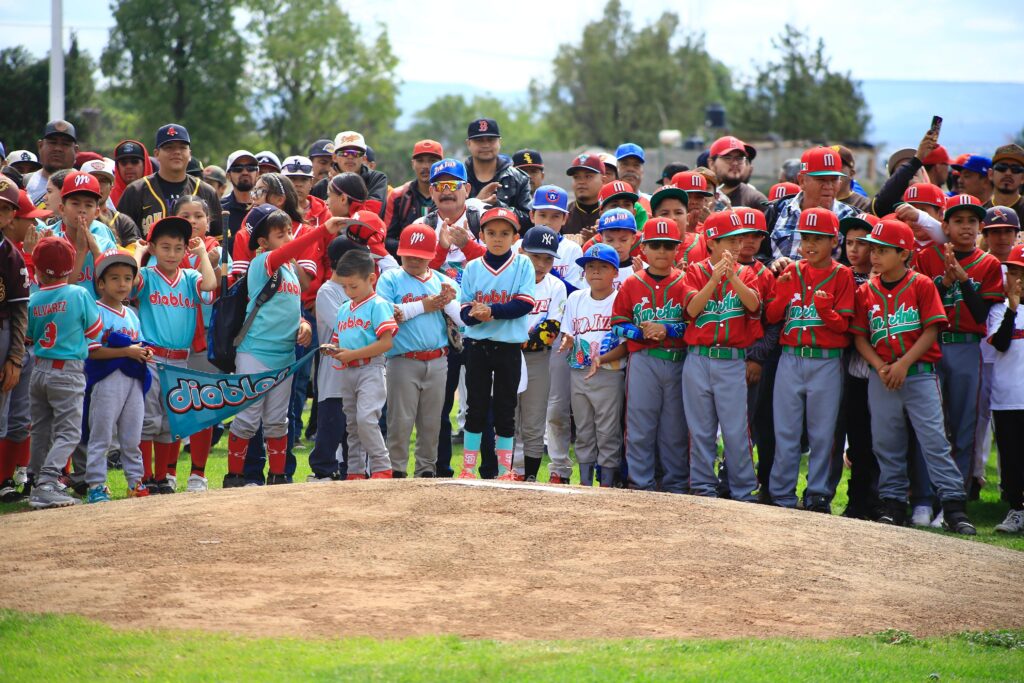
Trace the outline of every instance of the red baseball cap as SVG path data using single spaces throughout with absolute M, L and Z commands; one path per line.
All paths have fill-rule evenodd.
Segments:
M 645 222 L 642 232 L 642 240 L 644 243 L 658 241 L 680 242 L 682 241 L 678 226 L 674 220 L 670 220 L 666 218 L 651 218 Z
M 356 211 L 352 218 L 352 222 L 348 225 L 347 233 L 350 238 L 359 244 L 367 246 L 373 255 L 381 258 L 387 256 L 387 252 L 384 246 L 384 239 L 386 231 L 385 225 L 379 215 L 373 211 L 367 210 Z
M 798 222 L 797 232 L 804 233 L 822 235 L 830 237 L 837 237 L 839 233 L 839 220 L 836 214 L 830 210 L 817 207 L 801 211 Z
M 758 231 L 753 228 L 744 226 L 743 218 L 737 213 L 731 210 L 711 213 L 703 224 L 706 238 L 710 240 L 715 240 L 732 236 L 736 236 Z
M 574 158 L 571 165 L 565 173 L 571 177 L 575 171 L 581 169 L 603 175 L 606 171 L 605 165 L 600 156 L 596 154 L 581 154 Z
M 485 212 L 480 220 L 480 229 L 483 230 L 484 226 L 490 222 L 497 220 L 503 220 L 510 223 L 518 234 L 520 230 L 520 224 L 514 212 L 503 207 L 495 207 Z
M 98 180 L 92 174 L 76 171 L 68 174 L 63 181 L 61 197 L 65 198 L 72 194 L 81 193 L 89 194 L 99 199 L 101 194 Z
M 19 190 L 18 197 L 17 211 L 15 215 L 16 218 L 46 218 L 53 215 L 52 211 L 37 208 L 32 202 L 25 190 Z
M 403 229 L 400 235 L 399 244 L 397 251 L 399 257 L 421 258 L 430 260 L 434 258 L 437 246 L 437 234 L 435 230 L 427 225 L 414 223 Z
M 71 274 L 76 256 L 75 248 L 65 238 L 50 236 L 40 240 L 33 251 L 32 258 L 35 268 L 44 272 L 51 277 L 66 277 Z
M 670 182 L 670 184 L 689 193 L 698 194 L 709 196 L 713 194 L 708 188 L 707 180 L 702 174 L 695 171 L 686 171 L 674 174 Z
M 882 219 L 875 225 L 870 234 L 861 240 L 882 246 L 910 250 L 914 248 L 915 242 L 913 231 L 907 223 L 894 219 Z
M 756 157 L 756 149 L 752 146 L 733 136 L 723 136 L 714 141 L 711 146 L 708 154 L 712 158 L 725 155 L 734 150 L 738 150 L 744 153 L 750 161 Z
M 941 164 L 950 164 L 950 157 L 945 147 L 941 145 L 939 145 L 923 159 L 922 164 L 926 166 Z
M 766 218 L 763 212 L 757 209 L 746 207 L 735 207 L 734 212 L 740 216 L 742 223 L 745 228 L 751 228 L 766 235 L 768 234 Z
M 944 214 L 944 220 L 948 220 L 953 212 L 963 209 L 967 209 L 976 216 L 979 220 L 983 220 L 986 215 L 986 211 L 982 206 L 980 201 L 972 195 L 966 194 L 961 194 L 946 198 Z
M 789 182 L 776 183 L 771 187 L 768 193 L 768 199 L 773 201 L 794 196 L 800 192 L 800 188 L 797 184 Z
M 603 185 L 599 193 L 599 205 L 602 206 L 608 201 L 616 197 L 627 197 L 634 202 L 638 201 L 639 196 L 628 183 L 620 180 L 615 180 Z
M 817 147 L 806 150 L 801 157 L 801 173 L 809 176 L 820 177 L 846 177 L 842 170 L 842 162 L 839 153 L 830 147 Z
M 1009 255 L 1004 265 L 1011 265 L 1024 268 L 1024 245 L 1018 244 L 1012 247 Z
M 855 215 L 847 216 L 839 221 L 839 230 L 845 236 L 848 231 L 852 229 L 862 229 L 870 234 L 882 219 L 872 214 L 862 212 Z
M 916 183 L 909 186 L 905 191 L 902 198 L 903 202 L 915 204 L 925 204 L 934 206 L 940 209 L 944 209 L 946 202 L 946 197 L 940 187 L 930 183 Z
M 412 154 L 413 158 L 422 155 L 430 155 L 435 156 L 439 159 L 444 159 L 443 147 L 439 142 L 428 139 L 424 139 L 415 143 Z

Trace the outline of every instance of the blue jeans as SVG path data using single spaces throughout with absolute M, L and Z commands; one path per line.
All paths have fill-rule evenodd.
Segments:
M 326 477 L 337 470 L 343 478 L 347 473 L 347 465 L 348 451 L 346 423 L 341 398 L 328 398 L 318 403 L 318 412 L 319 418 L 314 447 L 309 456 L 309 463 L 314 475 L 318 477 Z M 337 459 L 337 451 L 339 444 L 342 448 L 344 460 L 339 463 Z

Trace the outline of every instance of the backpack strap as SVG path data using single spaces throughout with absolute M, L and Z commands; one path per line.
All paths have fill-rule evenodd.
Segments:
M 257 314 L 261 307 L 274 296 L 277 290 L 280 279 L 280 269 L 278 269 L 266 283 L 258 294 L 254 302 L 254 306 L 252 310 L 247 316 L 234 340 L 234 345 L 236 348 L 242 343 L 254 321 Z

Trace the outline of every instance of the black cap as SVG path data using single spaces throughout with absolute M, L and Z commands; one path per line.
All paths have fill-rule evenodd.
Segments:
M 670 180 L 677 173 L 684 172 L 690 170 L 688 166 L 680 162 L 670 162 L 663 168 L 660 179 L 658 180 L 656 184 L 661 185 Z
M 13 181 L 17 185 L 20 190 L 25 188 L 24 176 L 21 173 L 11 166 L 7 165 L 0 169 L 0 173 Z
M 186 168 L 186 173 L 194 177 L 201 179 L 203 178 L 203 165 L 199 160 L 194 157 L 190 159 Z
M 115 160 L 119 160 L 127 158 L 132 158 L 143 159 L 144 154 L 144 150 L 141 144 L 133 140 L 125 140 L 115 148 L 114 155 Z
M 312 158 L 320 156 L 325 156 L 329 157 L 333 156 L 334 148 L 333 141 L 329 139 L 317 139 L 310 147 L 307 156 L 312 159 Z
M 375 162 L 375 152 L 371 146 L 367 145 L 365 151 L 365 155 L 367 162 Z
M 47 123 L 44 131 L 43 138 L 46 138 L 58 135 L 63 135 L 68 137 L 77 142 L 77 134 L 74 125 L 65 120 L 54 120 Z
M 369 252 L 369 248 L 365 245 L 360 244 L 343 235 L 339 235 L 330 242 L 327 250 L 329 262 L 333 268 L 345 253 L 354 250 Z
M 467 139 L 472 139 L 486 137 L 500 137 L 500 132 L 499 127 L 496 121 L 492 119 L 478 119 L 469 124 L 467 132 Z
M 280 210 L 270 203 L 256 206 L 251 209 L 245 217 L 243 227 L 249 230 L 249 234 L 248 245 L 251 251 L 255 252 L 259 247 L 258 240 L 261 237 L 267 237 L 270 229 L 266 226 L 267 218 L 272 214 Z
M 528 149 L 522 149 L 514 153 L 512 157 L 512 165 L 517 168 L 526 167 L 531 167 L 544 168 L 544 163 L 541 155 L 538 150 Z
M 184 142 L 190 145 L 191 143 L 189 135 L 186 129 L 180 124 L 167 124 L 158 129 L 156 136 L 156 148 L 158 149 L 163 145 L 172 142 Z
M 169 216 L 159 220 L 152 225 L 146 239 L 150 244 L 162 235 L 167 235 L 180 236 L 184 241 L 187 246 L 192 236 L 192 228 L 191 224 L 187 219 L 177 216 Z
M 696 163 L 698 167 L 708 167 L 708 163 L 710 156 L 710 150 L 704 150 L 697 158 Z

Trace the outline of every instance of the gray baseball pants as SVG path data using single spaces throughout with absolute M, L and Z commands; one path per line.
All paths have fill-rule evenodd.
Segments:
M 172 443 L 176 440 L 172 436 L 166 407 L 163 402 L 159 373 L 154 360 L 149 366 L 152 377 L 150 388 L 144 398 L 145 408 L 142 436 L 142 440 L 164 443 Z M 160 362 L 165 364 L 183 368 L 188 364 L 187 359 L 175 360 L 160 358 Z M 248 356 L 248 354 L 237 354 L 238 373 L 254 372 L 257 370 L 242 370 L 242 356 Z
M 624 400 L 624 373 L 620 370 L 600 370 L 590 379 L 584 378 L 590 369 L 570 369 L 572 411 L 576 421 L 576 458 L 581 465 L 595 463 L 603 468 L 616 469 L 620 467 L 622 444 L 622 412 Z
M 235 416 L 230 427 L 231 434 L 244 439 L 252 439 L 262 423 L 264 439 L 280 438 L 288 434 L 288 411 L 293 377 L 290 376 L 267 393 L 261 401 L 250 404 Z M 236 374 L 249 374 L 265 372 L 271 369 L 249 353 L 239 352 L 236 358 Z
M 89 486 L 104 485 L 107 480 L 107 453 L 116 438 L 121 454 L 121 461 L 128 486 L 132 487 L 143 479 L 143 465 L 140 444 L 144 415 L 144 404 L 141 382 L 116 371 L 93 385 L 90 398 L 89 431 L 85 480 Z
M 6 432 L 0 432 L 1 437 L 19 444 L 29 438 L 32 419 L 29 395 L 31 378 L 35 360 L 31 350 L 27 346 L 19 381 L 10 393 L 7 408 L 5 412 L 6 420 Z
M 36 485 L 56 482 L 81 438 L 84 394 L 86 382 L 84 374 L 84 362 L 79 360 L 56 361 L 37 357 L 30 384 L 29 395 L 32 415 L 30 471 L 37 474 L 35 481 Z
M 407 472 L 411 434 L 414 426 L 416 430 L 415 461 L 415 476 L 435 473 L 440 426 L 437 416 L 438 407 L 443 404 L 447 375 L 447 356 L 425 361 L 396 355 L 386 360 L 387 444 L 392 470 Z M 346 369 L 338 372 L 347 372 L 352 369 Z
M 942 357 L 938 366 L 949 433 L 952 439 L 952 456 L 966 484 L 972 476 L 978 420 L 982 365 L 979 342 L 947 343 L 941 345 Z
M 572 463 L 569 456 L 571 436 L 571 389 L 570 370 L 567 360 L 569 351 L 562 353 L 556 352 L 563 336 L 559 335 L 553 343 L 550 355 L 550 385 L 546 416 L 547 424 L 546 438 L 549 457 L 552 463 L 568 463 L 569 472 L 565 475 L 571 474 Z
M 684 362 L 658 358 L 641 351 L 630 354 L 626 374 L 626 434 L 625 453 L 630 487 L 644 490 L 655 490 L 655 461 L 660 457 L 663 473 L 661 488 L 666 492 L 685 493 L 689 491 L 689 447 L 685 413 L 682 401 L 682 379 Z
M 544 444 L 551 386 L 551 353 L 547 351 L 523 352 L 527 373 L 527 388 L 518 398 L 516 412 L 516 447 L 514 451 L 513 468 L 519 475 L 525 472 L 525 457 L 542 459 L 544 455 Z M 564 458 L 557 458 L 552 454 L 549 473 L 565 477 L 571 476 L 572 465 L 567 452 Z
M 384 357 L 376 357 L 368 365 L 343 368 L 340 385 L 342 402 L 346 420 L 348 445 L 348 474 L 371 474 L 392 469 L 392 462 L 378 424 L 387 399 Z M 436 462 L 436 446 L 434 450 Z

